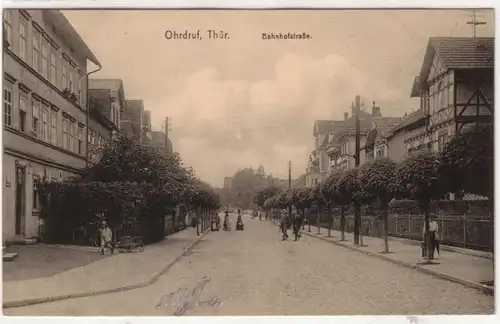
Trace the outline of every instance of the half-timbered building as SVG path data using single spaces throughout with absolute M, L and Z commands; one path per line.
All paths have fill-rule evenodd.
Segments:
M 429 41 L 419 75 L 415 79 L 411 95 L 413 97 L 420 97 L 420 108 L 426 119 L 425 131 L 407 140 L 407 149 L 410 150 L 415 147 L 428 147 L 435 152 L 441 151 L 447 142 L 456 134 L 475 124 L 486 123 L 491 123 L 493 119 L 494 90 L 493 86 L 494 74 L 494 37 L 474 38 L 432 37 Z

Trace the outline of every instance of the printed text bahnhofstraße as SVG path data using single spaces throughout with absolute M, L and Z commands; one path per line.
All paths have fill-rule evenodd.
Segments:
M 312 36 L 309 34 L 304 32 L 302 33 L 289 33 L 291 32 L 285 33 L 280 33 L 262 33 L 262 39 L 265 40 L 273 40 L 277 39 L 278 40 L 294 40 L 298 39 L 299 40 L 303 40 L 312 39 Z

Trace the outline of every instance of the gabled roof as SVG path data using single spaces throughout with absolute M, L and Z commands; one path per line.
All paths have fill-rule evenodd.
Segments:
M 416 91 L 424 88 L 431 68 L 434 56 L 438 55 L 444 66 L 447 70 L 464 69 L 494 69 L 494 37 L 479 37 L 475 38 L 459 37 L 431 37 L 428 42 L 427 48 L 418 78 L 412 92 L 413 97 Z
M 329 133 L 334 127 L 340 123 L 344 122 L 342 121 L 328 120 L 316 120 L 314 124 L 313 135 L 313 136 L 317 136 L 318 134 L 322 134 Z
M 378 118 L 375 118 L 374 121 L 377 131 L 379 132 L 380 136 L 384 137 L 388 136 L 395 127 L 400 125 L 403 121 L 405 117 L 382 117 Z
M 424 112 L 423 114 L 421 110 L 417 110 L 404 117 L 403 116 L 401 123 L 393 128 L 389 133 L 387 136 L 392 136 L 402 130 L 411 125 L 416 123 L 425 118 Z
M 43 19 L 50 22 L 57 30 L 57 33 L 60 38 L 64 39 L 64 42 L 68 44 L 75 52 L 83 56 L 90 61 L 100 67 L 102 66 L 96 57 L 89 48 L 85 42 L 72 25 L 60 10 L 42 10 Z

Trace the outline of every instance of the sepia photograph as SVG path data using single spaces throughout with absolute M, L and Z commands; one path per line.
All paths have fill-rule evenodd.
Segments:
M 367 9 L 41 9 L 3 8 L 3 89 L 2 176 L 3 314 L 7 316 L 203 316 L 494 315 L 494 70 L 495 24 L 494 9 Z

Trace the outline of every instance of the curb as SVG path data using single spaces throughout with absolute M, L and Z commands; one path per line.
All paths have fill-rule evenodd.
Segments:
M 332 244 L 374 257 L 408 268 L 417 270 L 421 272 L 441 279 L 460 284 L 467 287 L 479 290 L 481 292 L 488 295 L 494 295 L 494 287 L 489 286 L 473 282 L 460 278 L 455 277 L 448 275 L 429 269 L 416 265 L 404 262 L 390 258 L 384 255 L 362 250 L 355 247 L 350 246 L 342 244 L 314 234 L 303 233 L 310 237 L 316 238 Z
M 176 263 L 196 246 L 200 242 L 202 238 L 211 231 L 208 229 L 198 237 L 174 259 L 168 263 L 165 267 L 155 274 L 148 280 L 144 282 L 125 286 L 89 292 L 71 294 L 39 298 L 20 300 L 19 301 L 5 302 L 3 304 L 3 309 L 21 307 L 38 304 L 47 303 L 69 299 L 73 299 L 93 296 L 126 291 L 146 287 L 154 283 Z

